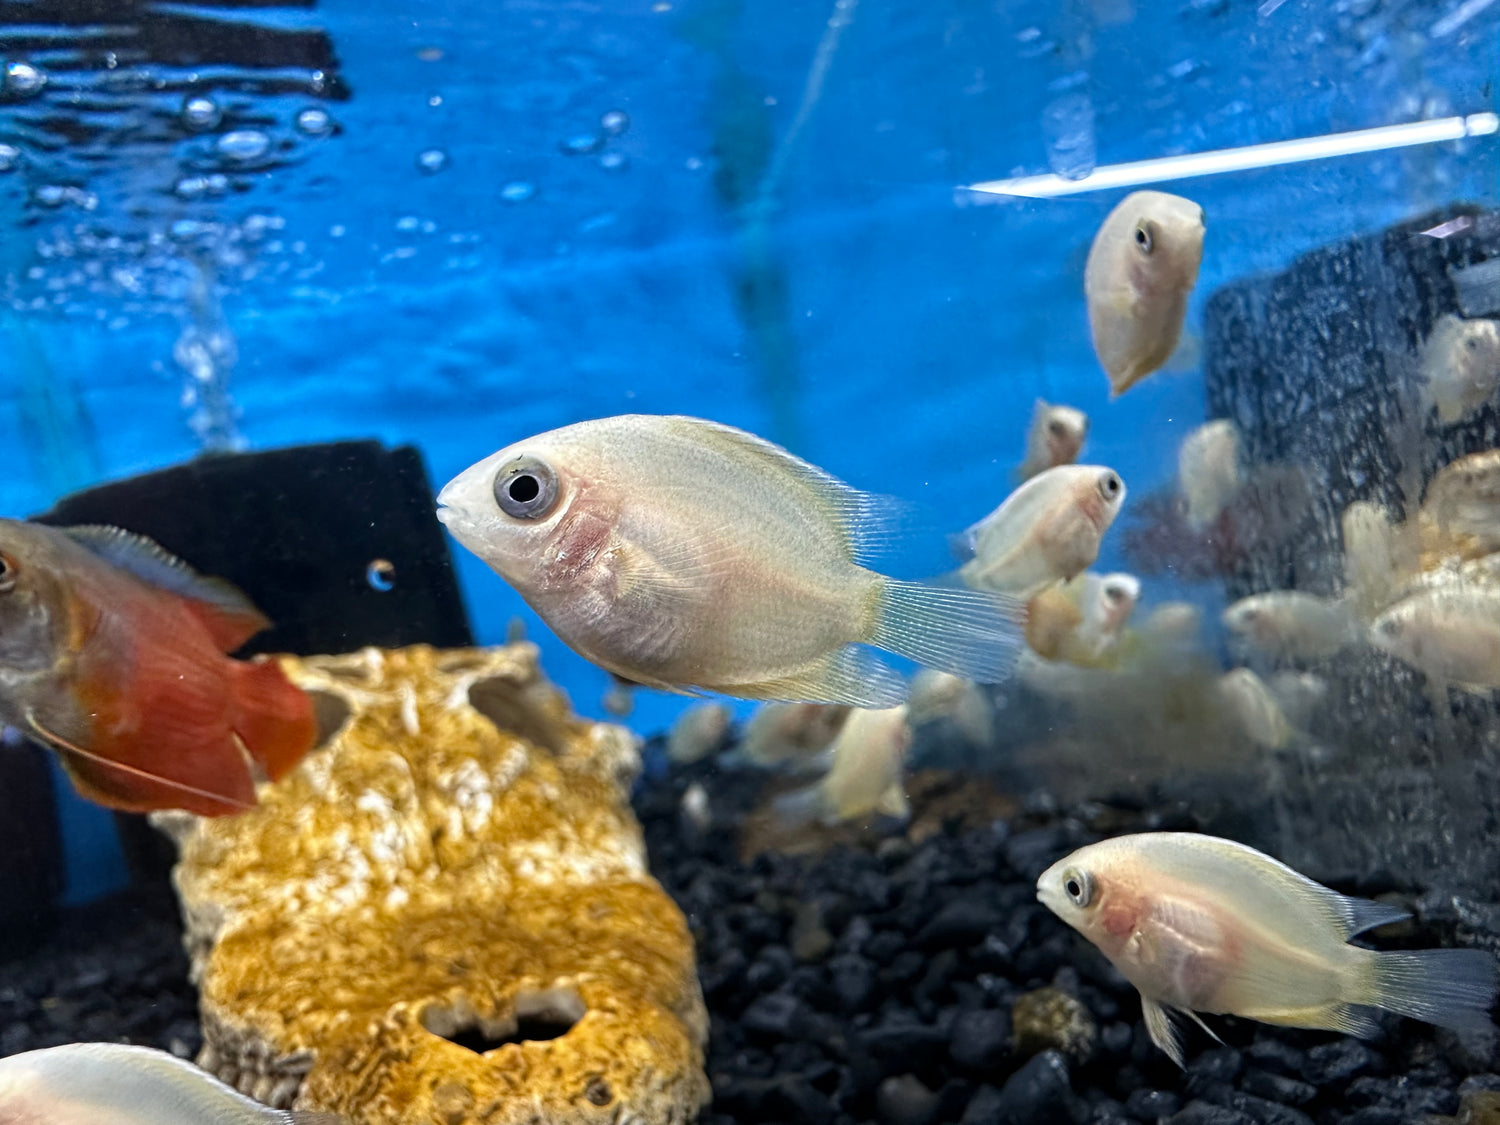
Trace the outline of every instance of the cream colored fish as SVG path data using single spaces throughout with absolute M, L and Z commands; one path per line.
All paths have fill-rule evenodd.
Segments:
M 971 587 L 1027 598 L 1054 582 L 1068 580 L 1083 572 L 1096 559 L 1102 538 L 1118 513 L 1126 492 L 1124 482 L 1112 469 L 1090 465 L 1049 468 L 1020 486 L 993 512 L 957 538 L 960 548 L 973 554 L 958 573 Z
M 1196 282 L 1202 255 L 1205 225 L 1202 207 L 1185 198 L 1155 191 L 1140 191 L 1126 196 L 1105 219 L 1092 242 L 1085 269 L 1085 292 L 1095 351 L 1109 378 L 1112 394 L 1118 395 L 1166 363 L 1179 342 L 1186 314 L 1187 299 Z
M 1249 668 L 1237 668 L 1223 675 L 1216 683 L 1216 697 L 1239 729 L 1255 744 L 1265 749 L 1282 749 L 1290 743 L 1294 732 L 1281 706 L 1265 682 Z
M 1438 319 L 1419 354 L 1426 402 L 1436 409 L 1440 422 L 1446 425 L 1460 421 L 1494 399 L 1500 386 L 1500 321 L 1489 319 L 1466 319 L 1450 314 Z
M 1183 648 L 1195 645 L 1202 629 L 1202 611 L 1193 603 L 1178 601 L 1169 601 L 1155 607 L 1140 625 L 1140 632 L 1154 646 L 1168 648 Z
M 905 699 L 905 679 L 861 646 L 869 645 L 987 683 L 1004 679 L 1020 637 L 1010 602 L 973 591 L 894 580 L 859 565 L 881 539 L 885 505 L 752 434 L 693 418 L 633 415 L 574 424 L 509 446 L 460 474 L 439 494 L 439 517 L 456 537 L 515 588 L 561 639 L 587 659 L 629 680 L 668 690 L 708 690 L 733 696 L 883 707 Z
M 1047 469 L 1076 462 L 1088 433 L 1089 419 L 1085 413 L 1072 407 L 1050 404 L 1038 398 L 1035 405 L 1027 440 L 1027 454 L 1016 473 L 1023 482 Z
M 1436 679 L 1474 691 L 1487 692 L 1500 687 L 1500 588 L 1451 585 L 1422 590 L 1407 597 L 1376 619 L 1369 632 L 1373 645 Z
M 1298 591 L 1284 590 L 1250 596 L 1234 603 L 1223 614 L 1224 625 L 1267 655 L 1297 659 L 1324 659 L 1361 640 L 1362 632 L 1347 603 Z
M 1226 419 L 1219 419 L 1196 428 L 1183 442 L 1179 450 L 1177 486 L 1184 505 L 1187 522 L 1194 529 L 1200 531 L 1214 523 L 1240 492 L 1244 483 L 1240 465 L 1239 433 L 1234 423 Z
M 276 1125 L 347 1125 L 343 1118 L 327 1113 L 275 1110 L 255 1102 L 194 1065 L 157 1049 L 111 1043 L 75 1043 L 0 1058 L 0 1121 L 12 1125 Z
M 690 764 L 710 756 L 722 748 L 728 740 L 733 713 L 725 704 L 712 701 L 702 701 L 685 708 L 671 728 L 666 741 L 666 751 L 669 759 L 679 764 Z
M 1143 1015 L 1153 1042 L 1182 1066 L 1185 1053 L 1169 1013 L 1174 1010 L 1201 1022 L 1197 1013 L 1229 1014 L 1283 1026 L 1321 1028 L 1365 1037 L 1379 1030 L 1371 1009 L 1381 1009 L 1458 1030 L 1493 1031 L 1487 1012 L 1496 994 L 1497 964 L 1490 954 L 1474 949 L 1379 952 L 1347 944 L 1353 936 L 1408 916 L 1388 905 L 1339 895 L 1262 853 L 1230 841 L 1188 833 L 1159 832 L 1119 837 L 1080 849 L 1047 870 L 1037 882 L 1038 899 L 1056 915 L 1090 940 L 1141 993 Z
M 1389 603 L 1393 593 L 1417 567 L 1416 554 L 1403 529 L 1393 524 L 1384 508 L 1366 500 L 1348 505 L 1341 517 L 1344 558 L 1344 575 L 1348 591 L 1357 609 L 1368 617 Z
M 1422 505 L 1422 516 L 1436 525 L 1442 535 L 1468 537 L 1488 549 L 1500 548 L 1500 449 L 1493 449 L 1458 458 L 1439 471 L 1429 484 Z
M 1119 572 L 1102 575 L 1084 574 L 1082 637 L 1088 645 L 1099 647 L 1115 641 L 1133 612 L 1141 593 L 1141 582 L 1133 575 Z
M 741 758 L 763 768 L 779 768 L 783 766 L 803 764 L 830 748 L 852 709 L 842 705 L 772 702 L 759 706 L 746 725 L 737 749 Z
M 910 693 L 908 722 L 913 727 L 924 722 L 948 720 L 971 745 L 982 747 L 989 746 L 994 738 L 993 707 L 986 693 L 971 681 L 945 673 L 923 668 L 914 676 Z
M 907 705 L 877 710 L 853 709 L 832 747 L 832 765 L 825 777 L 815 785 L 777 800 L 777 810 L 787 819 L 819 818 L 828 823 L 860 819 L 876 813 L 905 819 L 910 811 L 902 783 L 902 771 L 911 740 Z

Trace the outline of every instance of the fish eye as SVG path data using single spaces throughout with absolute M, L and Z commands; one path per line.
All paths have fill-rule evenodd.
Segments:
M 1069 899 L 1074 905 L 1080 908 L 1088 907 L 1093 897 L 1093 881 L 1087 872 L 1072 867 L 1063 873 L 1063 888 Z
M 1150 256 L 1154 247 L 1154 237 L 1153 224 L 1148 221 L 1138 224 L 1134 233 L 1135 243 L 1142 253 Z
M 542 518 L 549 514 L 555 504 L 558 493 L 557 477 L 551 467 L 535 457 L 522 455 L 509 462 L 499 470 L 495 478 L 493 491 L 497 503 L 504 513 L 516 519 L 532 520 Z
M 19 567 L 13 558 L 7 554 L 0 552 L 0 593 L 7 593 L 14 589 L 18 581 Z
M 1103 498 L 1107 501 L 1112 501 L 1120 495 L 1122 484 L 1118 475 L 1112 472 L 1108 472 L 1101 477 L 1099 483 L 1099 490 Z
M 1055 437 L 1062 437 L 1066 436 L 1066 427 L 1060 419 L 1052 419 L 1047 424 L 1047 429 L 1050 434 Z

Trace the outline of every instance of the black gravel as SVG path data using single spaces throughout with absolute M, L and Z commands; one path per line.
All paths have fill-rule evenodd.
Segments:
M 1494 1060 L 1447 1032 L 1391 1017 L 1372 1042 L 1220 1018 L 1211 1021 L 1225 1046 L 1189 1027 L 1187 1070 L 1180 1071 L 1146 1038 L 1135 990 L 1090 946 L 1035 901 L 1033 880 L 1044 867 L 1080 845 L 1125 831 L 1198 827 L 1183 809 L 1145 810 L 1096 805 L 1060 811 L 1039 800 L 1008 819 L 942 826 L 916 843 L 901 834 L 841 840 L 822 853 L 739 855 L 738 823 L 763 798 L 761 778 L 702 765 L 656 772 L 641 783 L 635 798 L 655 873 L 684 910 L 696 939 L 702 985 L 712 1022 L 707 1064 L 715 1095 L 705 1123 L 963 1125 L 1158 1125 L 1416 1125 L 1458 1113 L 1461 1089 L 1500 1088 Z M 681 794 L 694 781 L 709 792 L 716 824 L 704 833 L 680 816 Z M 1014 1024 L 1016 1000 L 1045 989 L 1019 1009 L 1055 1013 L 1054 1040 Z M 1422 918 L 1400 934 L 1402 945 L 1453 944 L 1440 922 Z
M 194 1057 L 201 1043 L 196 990 L 189 984 L 179 913 L 170 893 L 123 894 L 82 909 L 63 911 L 57 930 L 42 950 L 0 964 L 0 1056 L 76 1041 L 122 1041 L 166 1049 L 182 1057 Z

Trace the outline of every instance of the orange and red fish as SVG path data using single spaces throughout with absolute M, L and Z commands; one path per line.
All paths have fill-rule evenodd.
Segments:
M 271 624 L 238 590 L 226 582 L 201 576 L 151 541 L 111 527 L 60 528 L 0 519 L 0 719 L 55 750 L 80 793 L 103 805 L 134 812 L 178 807 L 207 817 L 233 814 L 256 805 L 256 769 L 273 781 L 288 773 L 313 746 L 317 728 L 310 699 L 272 661 L 236 661 L 226 656 Z

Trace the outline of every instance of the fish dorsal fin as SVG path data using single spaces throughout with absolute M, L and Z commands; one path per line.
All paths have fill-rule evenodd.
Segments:
M 916 522 L 915 512 L 895 498 L 861 492 L 826 471 L 799 458 L 785 449 L 753 434 L 720 423 L 684 416 L 670 416 L 665 419 L 673 428 L 681 430 L 699 429 L 714 434 L 714 439 L 752 464 L 757 464 L 772 473 L 788 475 L 810 494 L 837 522 L 854 561 L 862 564 L 878 553 L 908 524 Z
M 61 529 L 70 539 L 103 560 L 144 582 L 184 599 L 209 631 L 217 645 L 227 652 L 237 649 L 252 636 L 269 627 L 271 623 L 238 588 L 221 579 L 205 577 L 149 538 L 108 525 L 85 525 Z

